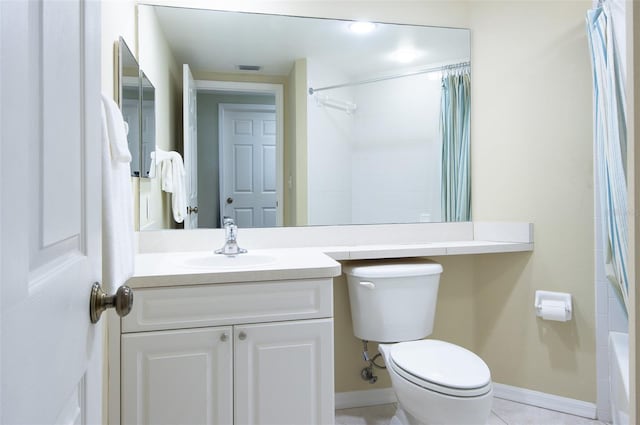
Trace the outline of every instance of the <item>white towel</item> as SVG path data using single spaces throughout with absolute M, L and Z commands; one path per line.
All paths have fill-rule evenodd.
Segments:
M 107 132 L 109 143 L 111 159 L 117 161 L 130 163 L 132 157 L 128 147 L 127 135 L 128 131 L 128 126 L 124 121 L 120 110 L 117 104 L 110 98 L 103 94 L 102 99 L 107 126 Z
M 172 209 L 174 220 L 178 223 L 182 223 L 186 217 L 187 209 L 185 174 L 185 170 L 183 160 L 179 153 L 173 151 L 169 152 L 170 159 L 162 162 L 162 190 L 172 193 Z
M 125 136 L 123 145 L 122 136 L 125 127 L 122 116 L 114 101 L 103 95 L 102 100 L 102 211 L 103 289 L 111 295 L 133 275 L 135 254 L 133 220 L 133 197 L 131 187 L 131 169 L 130 165 L 131 155 L 128 149 Z
M 151 153 L 152 162 L 150 176 L 156 174 L 156 166 L 161 166 L 161 186 L 162 190 L 172 194 L 172 211 L 174 219 L 177 223 L 182 223 L 186 217 L 187 202 L 185 178 L 186 174 L 182 157 L 178 152 L 172 151 L 168 152 L 158 148 L 156 148 L 155 152 Z
M 150 165 L 150 169 L 148 177 L 151 178 L 155 178 L 157 173 L 156 168 L 161 165 L 163 161 L 170 159 L 169 152 L 163 150 L 157 147 L 156 146 L 154 151 L 150 153 L 151 162 Z

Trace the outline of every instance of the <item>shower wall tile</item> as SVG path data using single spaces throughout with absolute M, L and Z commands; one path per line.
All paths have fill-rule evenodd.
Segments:
M 595 279 L 599 281 L 608 279 L 606 277 L 604 263 L 604 251 L 600 249 L 596 249 L 594 259 Z
M 598 348 L 602 347 L 606 348 L 604 354 L 606 353 L 606 349 L 608 345 L 608 339 L 609 327 L 608 320 L 608 316 L 605 312 L 605 314 L 598 314 L 596 317 L 596 345 Z M 598 356 L 598 362 L 600 359 L 599 357 L 604 357 L 604 361 L 606 362 L 608 358 L 606 355 L 602 356 Z
M 610 408 L 609 387 L 609 380 L 607 375 L 607 379 L 598 379 L 597 384 L 597 402 L 596 406 L 598 419 L 603 422 L 610 422 L 611 420 Z
M 621 302 L 616 296 L 609 299 L 609 330 L 613 331 L 622 332 L 628 332 L 628 319 L 625 312 Z
M 608 288 L 609 284 L 608 281 L 596 280 L 596 314 L 607 314 L 608 310 Z M 606 319 L 604 323 L 608 323 Z

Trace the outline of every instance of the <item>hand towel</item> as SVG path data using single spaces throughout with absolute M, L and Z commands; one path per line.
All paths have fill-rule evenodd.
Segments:
M 112 294 L 133 275 L 135 254 L 133 220 L 133 198 L 131 186 L 131 170 L 130 163 L 131 157 L 125 137 L 123 145 L 119 128 L 124 132 L 124 122 L 119 109 L 113 109 L 114 102 L 102 95 L 102 213 L 103 287 L 106 293 Z
M 164 191 L 172 193 L 172 211 L 174 219 L 177 223 L 182 223 L 186 217 L 187 210 L 185 171 L 183 159 L 179 153 L 172 151 L 168 153 L 170 159 L 163 161 L 162 176 L 162 186 Z
M 106 119 L 102 122 L 106 124 L 106 129 L 109 143 L 110 155 L 111 159 L 115 161 L 130 163 L 132 157 L 128 147 L 127 135 L 128 131 L 128 125 L 124 122 L 121 111 L 116 103 L 110 98 L 102 94 L 102 101 Z
M 150 153 L 151 161 L 150 165 L 149 178 L 155 178 L 157 171 L 157 167 L 161 167 L 163 162 L 164 161 L 169 159 L 169 152 L 165 151 L 161 149 L 156 146 L 154 151 Z
M 178 223 L 182 223 L 186 217 L 187 202 L 186 195 L 186 173 L 183 160 L 181 156 L 178 152 L 172 151 L 168 152 L 156 147 L 156 150 L 150 154 L 152 158 L 150 176 L 155 176 L 157 172 L 155 168 L 160 167 L 161 185 L 161 189 L 166 192 L 172 194 L 172 213 L 174 220 Z

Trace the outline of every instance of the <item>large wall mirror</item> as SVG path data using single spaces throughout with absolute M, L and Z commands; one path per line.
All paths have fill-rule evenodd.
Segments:
M 185 220 L 184 227 L 220 227 L 222 216 L 232 216 L 240 227 L 470 221 L 469 138 L 470 32 L 464 29 L 378 23 L 141 5 L 138 23 L 141 67 L 157 66 L 164 57 L 166 69 L 181 70 L 186 63 L 193 74 L 197 109 L 180 121 L 197 128 L 197 137 L 182 136 L 182 123 L 177 123 L 176 137 L 183 141 L 167 148 L 185 155 L 189 214 L 197 214 L 197 220 Z M 154 205 L 152 192 L 141 193 L 141 208 Z M 163 96 L 182 100 L 182 88 L 191 84 L 180 76 L 179 95 Z M 165 219 L 163 226 L 144 226 L 141 218 L 141 228 L 183 227 Z M 168 88 L 156 86 L 158 100 Z M 197 152 L 197 159 L 189 158 L 190 152 Z

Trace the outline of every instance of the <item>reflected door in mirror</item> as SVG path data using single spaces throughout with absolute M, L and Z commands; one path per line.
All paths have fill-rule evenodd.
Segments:
M 232 217 L 240 228 L 255 227 L 275 227 L 277 222 L 276 179 L 276 128 L 275 107 L 271 105 L 221 104 L 220 109 L 221 136 L 220 140 L 221 160 L 220 166 L 222 182 L 221 201 L 221 216 Z
M 184 229 L 194 229 L 198 228 L 198 197 L 197 174 L 197 91 L 195 82 L 188 64 L 183 64 L 183 104 L 184 146 L 185 178 L 187 198 L 187 215 L 184 225 Z

